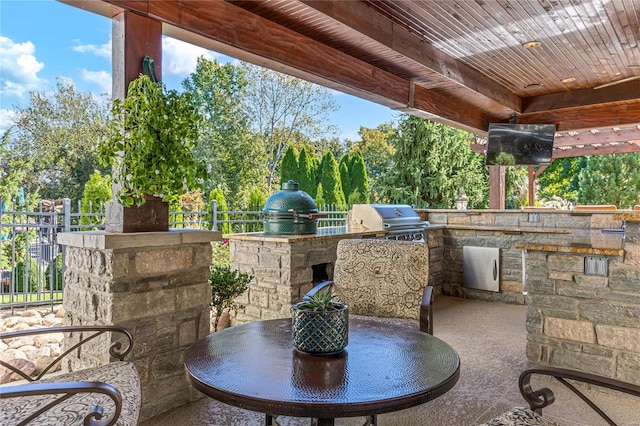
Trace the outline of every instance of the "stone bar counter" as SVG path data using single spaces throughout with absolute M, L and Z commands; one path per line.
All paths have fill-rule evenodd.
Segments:
M 550 236 L 543 242 L 531 240 L 518 245 L 525 251 L 526 282 L 524 287 L 527 309 L 527 357 L 532 364 L 566 367 L 617 379 L 640 385 L 640 223 L 633 213 L 617 213 L 616 218 L 627 223 L 625 234 L 601 230 L 579 231 Z
M 221 240 L 221 233 L 213 231 L 172 230 L 168 232 L 127 233 L 84 232 L 62 233 L 58 235 L 59 244 L 66 246 L 66 263 L 64 295 L 65 325 L 112 325 L 123 326 L 132 332 L 134 339 L 133 351 L 127 359 L 134 363 L 140 375 L 142 390 L 142 420 L 202 397 L 186 380 L 182 360 L 183 352 L 193 343 L 210 333 L 210 288 L 211 242 Z M 108 362 L 103 348 L 111 343 L 100 340 L 94 343 L 103 347 L 93 350 L 87 345 L 83 346 L 82 357 L 71 361 L 65 368 L 75 370 Z M 65 345 L 73 344 L 74 336 L 65 338 Z

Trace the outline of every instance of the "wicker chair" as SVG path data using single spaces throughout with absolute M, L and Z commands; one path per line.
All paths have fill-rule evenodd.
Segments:
M 615 422 L 574 384 L 579 383 L 587 384 L 606 389 L 611 389 L 622 393 L 640 397 L 640 386 L 590 374 L 567 369 L 547 367 L 548 368 L 534 368 L 526 370 L 520 375 L 519 384 L 520 391 L 530 408 L 517 407 L 479 426 L 559 426 L 554 422 L 542 416 L 542 409 L 552 404 L 555 400 L 555 395 L 549 388 L 534 390 L 531 385 L 531 376 L 538 375 L 552 377 L 572 391 L 581 399 L 596 413 L 610 425 L 616 426 Z
M 15 338 L 53 333 L 81 333 L 79 341 L 55 359 L 35 377 L 4 361 L 0 361 L 1 365 L 22 377 L 27 381 L 0 387 L 0 423 L 10 425 L 65 425 L 128 426 L 138 425 L 141 403 L 141 388 L 139 376 L 133 364 L 123 360 L 132 349 L 133 339 L 129 331 L 121 327 L 109 326 L 78 326 L 76 327 L 57 327 L 1 333 L 0 339 L 8 341 Z M 68 373 L 47 374 L 66 357 L 75 353 L 82 345 L 105 333 L 116 333 L 123 338 L 108 347 L 109 355 L 117 361 Z

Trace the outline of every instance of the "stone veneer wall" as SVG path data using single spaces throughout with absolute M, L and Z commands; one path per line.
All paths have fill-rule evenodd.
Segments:
M 609 270 L 607 276 L 584 275 L 584 259 L 588 254 L 528 250 L 526 267 L 528 278 L 526 286 L 527 296 L 527 357 L 534 364 L 566 367 L 605 376 L 640 385 L 640 259 L 638 255 L 640 244 L 640 223 L 627 223 L 625 253 L 619 256 L 597 256 L 606 258 Z
M 343 233 L 329 236 L 294 239 L 266 237 L 262 238 L 250 237 L 246 238 L 241 235 L 230 235 L 230 248 L 232 268 L 252 275 L 256 278 L 250 283 L 248 291 L 235 300 L 244 307 L 232 316 L 232 324 L 243 323 L 260 320 L 291 317 L 290 307 L 301 300 L 302 296 L 316 284 L 313 278 L 313 265 L 327 264 L 326 275 L 328 279 L 333 279 L 333 269 L 336 258 L 337 245 L 339 240 L 347 238 L 361 238 L 361 235 Z M 434 285 L 436 294 L 441 294 L 442 272 L 442 229 L 428 230 L 426 241 L 429 245 L 430 267 L 428 283 Z
M 233 324 L 262 320 L 291 317 L 290 306 L 301 300 L 302 296 L 314 286 L 312 265 L 328 264 L 325 273 L 330 280 L 333 276 L 333 265 L 335 261 L 337 244 L 340 239 L 349 237 L 342 236 L 341 238 L 308 239 L 292 242 L 276 241 L 272 238 L 260 240 L 235 240 L 233 236 L 230 241 L 231 267 L 242 272 L 249 273 L 255 277 L 245 294 L 235 300 L 243 306 L 231 319 Z
M 65 325 L 118 325 L 129 329 L 134 337 L 134 347 L 127 360 L 132 361 L 140 374 L 142 386 L 142 420 L 202 397 L 187 381 L 182 360 L 183 353 L 191 344 L 210 333 L 210 287 L 208 283 L 211 260 L 211 241 L 220 239 L 220 232 L 182 231 L 162 233 L 114 234 L 79 232 L 59 234 L 59 242 L 67 247 L 64 304 L 66 310 Z M 91 346 L 83 346 L 82 358 L 72 360 L 65 368 L 75 370 L 110 361 L 106 349 L 111 343 L 107 335 L 103 340 L 93 342 Z M 74 336 L 67 336 L 64 345 L 74 344 Z
M 538 211 L 516 210 L 511 211 L 477 210 L 418 210 L 423 220 L 427 220 L 433 225 L 445 225 L 442 237 L 442 292 L 451 296 L 509 303 L 524 304 L 522 262 L 522 250 L 518 247 L 528 240 L 534 239 L 542 244 L 553 240 L 554 236 L 540 231 L 553 231 L 565 229 L 578 229 L 585 230 L 601 228 L 618 228 L 622 226 L 622 221 L 615 218 L 613 212 L 599 214 L 563 211 Z M 472 289 L 463 287 L 463 246 L 491 247 L 500 248 L 500 293 Z

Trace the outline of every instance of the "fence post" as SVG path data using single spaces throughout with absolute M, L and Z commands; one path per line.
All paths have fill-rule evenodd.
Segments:
M 212 200 L 211 202 L 212 216 L 212 230 L 214 231 L 218 231 L 217 222 L 217 200 Z
M 71 200 L 68 198 L 64 198 L 63 201 L 63 213 L 64 217 L 63 222 L 63 232 L 71 232 Z

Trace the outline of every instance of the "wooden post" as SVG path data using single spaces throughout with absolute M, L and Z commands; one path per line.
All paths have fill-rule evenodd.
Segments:
M 128 11 L 124 11 L 113 17 L 112 24 L 112 97 L 121 99 L 125 97 L 129 83 L 140 75 L 142 71 L 142 62 L 144 57 L 148 55 L 154 59 L 157 77 L 161 81 L 162 49 L 162 23 Z
M 505 166 L 489 166 L 489 208 L 491 209 L 500 210 L 505 209 Z
M 528 166 L 528 205 L 531 206 L 535 206 L 535 173 L 534 166 Z

